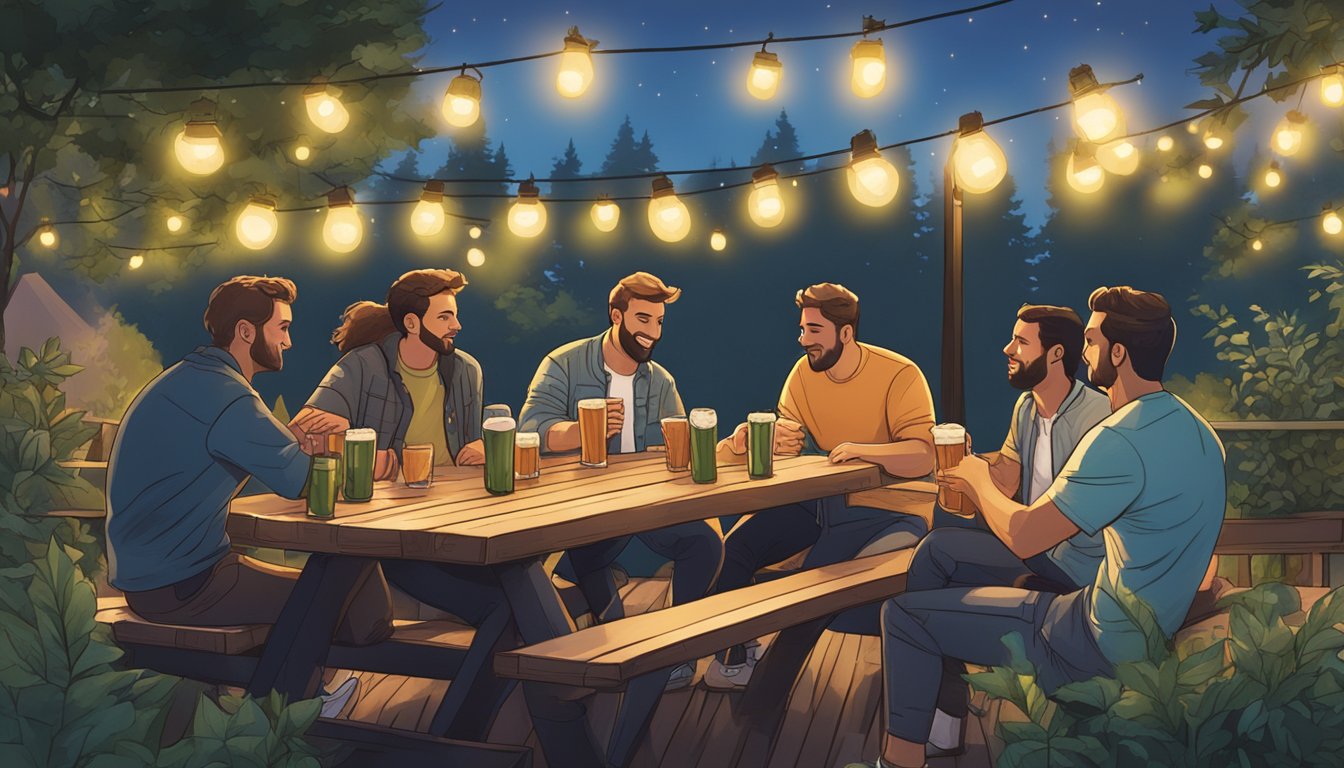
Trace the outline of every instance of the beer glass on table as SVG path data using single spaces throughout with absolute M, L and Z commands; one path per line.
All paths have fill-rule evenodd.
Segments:
M 326 451 L 323 455 L 335 458 L 337 462 L 336 474 L 337 498 L 343 499 L 342 487 L 344 480 L 344 449 L 345 439 L 344 432 L 328 434 L 326 440 Z
M 690 462 L 690 430 L 687 416 L 674 416 L 661 419 L 661 423 L 666 451 L 666 465 L 668 470 L 674 472 L 683 472 L 689 470 Z
M 492 417 L 484 422 L 482 429 L 482 436 L 485 452 L 485 488 L 489 493 L 499 495 L 512 493 L 514 489 L 514 462 L 516 423 L 511 417 Z
M 540 475 L 540 434 L 533 432 L 520 432 L 515 435 L 515 450 L 514 469 L 515 479 L 537 479 Z
M 695 483 L 714 483 L 717 479 L 716 450 L 717 444 L 717 415 L 715 410 L 706 408 L 695 408 L 689 414 L 691 457 L 690 461 L 692 478 Z
M 774 435 L 777 416 L 772 412 L 754 412 L 747 415 L 748 431 L 748 476 L 752 479 L 764 479 L 773 476 L 773 461 Z
M 581 448 L 580 453 L 580 465 L 592 468 L 605 468 L 607 464 L 607 400 L 603 398 L 582 399 L 578 403 L 578 418 Z
M 961 424 L 939 424 L 931 428 L 934 443 L 937 469 L 944 470 L 958 466 L 969 453 L 965 428 Z M 961 517 L 972 517 L 975 512 L 973 503 L 962 493 L 940 488 L 937 501 L 944 510 Z
M 370 500 L 373 494 L 374 470 L 376 455 L 376 430 L 369 428 L 356 428 L 345 431 L 343 451 L 344 476 L 343 495 L 348 502 L 365 502 Z
M 402 473 L 405 484 L 411 488 L 421 489 L 430 487 L 433 479 L 434 453 L 434 446 L 430 444 L 414 444 L 404 446 L 402 453 Z
M 315 456 L 312 460 L 310 471 L 306 504 L 307 516 L 323 519 L 334 519 L 337 495 L 337 488 L 340 482 L 338 472 L 339 462 L 334 456 Z

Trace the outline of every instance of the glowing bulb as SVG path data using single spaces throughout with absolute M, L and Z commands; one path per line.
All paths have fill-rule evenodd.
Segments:
M 539 192 L 534 182 L 530 179 L 520 185 L 518 197 L 509 210 L 507 222 L 511 232 L 520 237 L 529 238 L 536 237 L 544 230 L 547 219 L 545 207 L 539 200 Z
M 1186 128 L 1188 133 L 1192 134 L 1198 134 L 1200 129 L 1198 124 L 1196 121 L 1192 121 L 1187 124 Z
M 851 138 L 851 160 L 846 169 L 847 182 L 852 196 L 860 203 L 874 207 L 884 206 L 893 200 L 899 188 L 900 178 L 895 168 L 880 155 L 875 136 L 870 130 L 864 130 Z
M 672 182 L 665 176 L 660 176 L 653 181 L 653 193 L 649 203 L 647 216 L 651 229 L 658 238 L 666 242 L 680 242 L 689 232 L 691 224 L 689 211 L 685 205 L 676 195 Z
M 1337 64 L 1324 69 L 1325 75 L 1321 78 L 1320 91 L 1320 96 L 1323 104 L 1330 107 L 1337 107 L 1344 106 L 1344 66 Z
M 1251 244 L 1251 249 L 1257 252 L 1263 250 L 1263 244 L 1261 240 L 1257 238 Z
M 180 165 L 190 173 L 203 176 L 212 174 L 221 168 L 226 157 L 222 145 L 222 135 L 214 118 L 214 103 L 204 98 L 193 103 L 191 107 L 193 118 L 187 122 L 183 130 L 177 134 L 174 144 L 174 153 Z
M 452 126 L 461 128 L 468 127 L 476 123 L 480 115 L 481 86 L 479 80 L 463 73 L 452 80 L 445 94 L 441 109 L 444 119 Z
M 757 99 L 766 100 L 773 98 L 776 93 L 782 77 L 782 66 L 776 54 L 766 51 L 760 51 L 755 54 L 747 76 L 747 89 L 750 94 Z
M 720 229 L 714 229 L 710 238 L 710 245 L 711 249 L 717 252 L 725 250 L 727 241 L 725 233 Z
M 294 156 L 297 161 L 304 162 L 308 160 L 311 156 L 311 149 L 306 145 L 300 144 L 294 148 Z
M 961 117 L 961 133 L 955 141 L 952 154 L 954 177 L 957 185 L 966 192 L 981 194 L 993 190 L 1002 180 L 1007 172 L 1007 162 L 1003 151 L 984 130 L 980 113 L 974 112 Z
M 1084 140 L 1099 144 L 1124 133 L 1125 128 L 1123 118 L 1118 104 L 1108 92 L 1100 86 L 1090 65 L 1082 64 L 1069 71 L 1069 89 L 1074 102 L 1074 131 Z
M 339 188 L 328 195 L 328 211 L 323 228 L 323 239 L 327 246 L 338 253 L 348 253 L 357 248 L 362 240 L 363 231 L 362 222 L 348 188 Z
M 877 95 L 883 90 L 886 80 L 886 70 L 885 55 L 882 40 L 864 40 L 857 41 L 851 51 L 852 68 L 851 87 L 856 96 L 863 98 L 870 98 Z
M 610 232 L 615 229 L 619 221 L 620 209 L 617 204 L 609 200 L 601 200 L 593 204 L 590 213 L 591 219 L 596 229 L 601 232 Z
M 1344 229 L 1344 222 L 1342 222 L 1340 216 L 1334 211 L 1329 211 L 1323 215 L 1322 224 L 1322 228 L 1325 233 L 1332 236 L 1339 235 Z
M 1224 146 L 1224 139 L 1219 135 L 1211 131 L 1204 133 L 1203 142 L 1208 150 L 1218 150 Z
M 129 269 L 135 270 L 140 268 L 144 262 L 144 258 L 141 254 L 136 254 L 129 259 L 128 265 Z
M 42 229 L 38 235 L 38 241 L 43 247 L 50 248 L 54 248 L 58 242 L 58 237 L 54 228 L 47 226 Z
M 785 208 L 778 184 L 778 173 L 768 163 L 763 165 L 753 175 L 753 188 L 748 198 L 748 213 L 753 222 L 760 227 L 767 228 L 774 227 L 781 223 L 784 216 Z
M 436 181 L 431 181 L 427 183 L 420 199 L 412 211 L 410 224 L 413 232 L 417 235 L 423 237 L 430 237 L 438 234 L 443 229 L 445 222 L 445 213 L 442 205 L 443 193 L 443 183 Z
M 1213 168 L 1207 164 L 1201 163 L 1198 167 L 1198 175 L 1204 179 L 1209 179 L 1213 174 Z
M 1273 145 L 1274 150 L 1284 156 L 1291 156 L 1297 153 L 1302 147 L 1306 122 L 1306 116 L 1296 110 L 1288 112 L 1275 129 Z
M 482 236 L 482 231 L 480 227 L 473 224 L 468 230 L 468 234 L 471 239 L 478 239 Z
M 181 231 L 184 225 L 184 221 L 182 217 L 174 214 L 167 217 L 166 222 L 165 220 L 166 227 L 170 233 L 176 233 Z
M 1082 194 L 1091 194 L 1101 189 L 1105 180 L 1105 173 L 1097 160 L 1095 144 L 1085 143 L 1080 145 L 1069 157 L 1066 166 L 1066 179 L 1072 188 Z
M 278 222 L 275 210 L 277 201 L 265 196 L 252 197 L 235 222 L 235 236 L 244 247 L 253 250 L 263 249 L 272 243 L 278 231 Z
M 1157 149 L 1162 152 L 1169 152 L 1174 146 L 1174 140 L 1169 136 L 1164 135 L 1158 139 L 1157 145 Z
M 1124 176 L 1133 174 L 1138 167 L 1139 159 L 1139 153 L 1133 144 L 1127 139 L 1121 138 L 1099 147 L 1096 153 L 1097 161 L 1106 172 Z
M 591 52 L 597 41 L 590 41 L 580 35 L 577 27 L 572 27 L 565 39 L 556 81 L 557 90 L 561 96 L 568 98 L 576 98 L 584 94 L 592 82 L 594 75 Z
M 1263 179 L 1265 186 L 1272 189 L 1280 186 L 1282 182 L 1282 175 L 1276 163 L 1271 163 L 1264 175 Z
M 333 87 L 320 83 L 311 86 L 305 90 L 304 95 L 307 115 L 312 123 L 321 130 L 328 133 L 339 133 L 348 125 L 350 116 L 348 111 L 338 97 L 339 91 Z
M 481 267 L 485 262 L 485 255 L 482 249 L 475 247 L 471 247 L 467 253 L 467 260 L 469 264 L 474 267 Z

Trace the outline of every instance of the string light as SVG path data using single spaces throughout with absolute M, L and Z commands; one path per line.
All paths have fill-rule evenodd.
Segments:
M 314 125 L 325 132 L 334 134 L 342 131 L 349 123 L 349 113 L 339 98 L 339 90 L 323 81 L 308 87 L 304 92 L 304 96 L 307 116 Z
M 722 229 L 715 228 L 710 236 L 710 246 L 713 251 L 720 252 L 726 248 L 727 241 L 726 236 Z
M 483 250 L 478 247 L 472 247 L 467 252 L 467 258 L 468 264 L 474 267 L 480 267 L 484 265 L 485 261 L 485 255 Z
M 300 144 L 296 145 L 293 152 L 295 160 L 302 163 L 308 161 L 311 156 L 311 150 L 309 146 L 301 142 Z
M 599 41 L 586 39 L 580 33 L 578 27 L 573 26 L 564 40 L 564 46 L 556 81 L 556 88 L 560 95 L 567 98 L 578 98 L 586 92 L 594 77 L 594 73 L 591 52 Z
M 753 188 L 748 198 L 748 212 L 751 219 L 755 224 L 763 228 L 772 228 L 781 223 L 785 212 L 785 205 L 780 193 L 778 182 L 779 173 L 767 162 L 754 172 L 752 176 Z
M 144 257 L 140 254 L 135 254 L 129 259 L 128 264 L 129 269 L 136 270 L 140 268 L 144 262 Z
M 1211 166 L 1206 163 L 1201 163 L 1198 167 L 1197 172 L 1200 178 L 1209 179 L 1213 174 L 1213 170 Z
M 253 250 L 259 250 L 267 247 L 273 242 L 278 231 L 278 222 L 276 214 L 277 201 L 271 197 L 262 195 L 252 197 L 237 219 L 235 225 L 235 236 L 244 247 Z
M 1306 116 L 1299 111 L 1293 110 L 1287 113 L 1277 126 L 1274 133 L 1273 147 L 1275 151 L 1284 156 L 1293 156 L 1301 149 L 1306 121 Z
M 1065 170 L 1067 183 L 1075 190 L 1083 194 L 1091 194 L 1100 190 L 1103 186 L 1106 174 L 1096 158 L 1097 150 L 1096 145 L 1090 142 L 1080 141 L 1068 159 Z
M 604 233 L 613 231 L 617 227 L 620 216 L 620 209 L 618 205 L 609 199 L 603 199 L 593 204 L 590 213 L 591 220 L 597 230 Z
M 851 88 L 858 98 L 872 98 L 882 91 L 886 82 L 886 65 L 883 41 L 879 39 L 870 40 L 865 38 L 855 43 L 851 51 Z M 880 28 L 886 24 L 875 20 L 870 16 L 865 16 L 863 21 L 865 35 L 872 29 Z
M 893 200 L 899 188 L 900 177 L 893 165 L 880 155 L 874 132 L 865 129 L 851 138 L 851 159 L 846 169 L 847 182 L 851 193 L 858 202 L 873 207 L 885 206 Z
M 959 134 L 954 143 L 952 154 L 954 178 L 958 186 L 966 192 L 981 194 L 991 191 L 1002 181 L 1007 172 L 1007 162 L 1003 151 L 984 130 L 982 114 L 978 112 L 971 112 L 962 116 L 959 121 Z
M 431 181 L 426 183 L 419 201 L 412 211 L 410 222 L 412 232 L 421 237 L 431 237 L 436 235 L 444 229 L 445 215 L 442 203 L 443 197 L 443 183 L 439 181 Z
M 186 124 L 183 130 L 177 134 L 174 144 L 175 155 L 180 165 L 190 173 L 203 176 L 212 174 L 222 167 L 225 157 L 221 141 L 222 136 L 214 117 L 215 103 L 207 99 L 200 99 L 192 103 L 190 110 L 192 117 Z
M 1100 144 L 1125 133 L 1125 124 L 1118 103 L 1098 82 L 1091 67 L 1085 63 L 1069 71 L 1069 89 L 1074 102 L 1074 128 L 1079 137 L 1093 143 Z
M 59 241 L 55 228 L 48 223 L 44 223 L 39 230 L 37 236 L 39 244 L 48 249 L 55 248 Z
M 1162 152 L 1169 152 L 1174 146 L 1174 140 L 1169 135 L 1162 135 L 1157 142 L 1157 149 Z
M 1137 169 L 1139 162 L 1139 153 L 1133 144 L 1128 139 L 1120 138 L 1099 147 L 1096 153 L 1097 161 L 1106 172 L 1122 176 L 1132 175 Z
M 1203 142 L 1206 148 L 1210 150 L 1217 150 L 1223 147 L 1225 142 L 1223 135 L 1211 128 L 1204 133 Z
M 1264 184 L 1267 188 L 1274 189 L 1279 187 L 1282 182 L 1282 175 L 1279 167 L 1277 161 L 1272 161 L 1266 170 L 1263 177 Z
M 520 185 L 517 198 L 508 213 L 508 227 L 512 233 L 519 237 L 528 238 L 536 237 L 544 230 L 547 219 L 546 209 L 539 199 L 539 191 L 534 181 L 530 179 Z
M 328 194 L 328 211 L 322 231 L 324 241 L 329 248 L 338 253 L 348 253 L 357 248 L 362 240 L 363 232 L 362 221 L 356 208 L 354 199 L 348 187 L 340 187 Z
M 184 225 L 184 221 L 182 217 L 173 213 L 167 217 L 165 221 L 165 226 L 170 233 L 177 233 L 181 231 Z
M 1187 132 L 1193 135 L 1198 134 L 1200 130 L 1198 122 L 1191 120 L 1186 126 Z
M 652 183 L 652 195 L 648 207 L 648 219 L 651 229 L 658 238 L 666 242 L 680 242 L 689 232 L 691 224 L 689 210 L 675 193 L 674 185 L 666 175 L 654 179 Z
M 463 71 L 451 81 L 443 99 L 441 110 L 443 117 L 451 126 L 461 128 L 470 127 L 476 123 L 480 115 L 481 87 L 481 78 L 467 75 L 465 64 Z
M 1252 250 L 1259 252 L 1263 249 L 1263 245 L 1262 241 L 1258 237 L 1252 241 L 1251 246 Z
M 471 225 L 468 230 L 468 234 L 471 239 L 478 239 L 482 236 L 482 231 L 480 227 L 475 225 Z
M 1344 224 L 1338 214 L 1328 203 L 1323 209 L 1323 214 L 1321 224 L 1323 230 L 1327 235 L 1336 236 L 1340 234 L 1344 229 Z
M 1323 75 L 1320 85 L 1320 97 L 1323 104 L 1329 107 L 1336 107 L 1344 106 L 1344 64 L 1335 64 L 1322 68 Z
M 747 75 L 747 89 L 749 94 L 758 99 L 765 100 L 774 98 L 782 78 L 782 66 L 776 54 L 765 50 L 766 44 L 762 44 L 762 50 L 755 54 Z

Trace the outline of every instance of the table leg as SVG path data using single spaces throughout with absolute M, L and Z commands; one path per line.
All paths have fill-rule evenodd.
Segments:
M 832 617 L 828 616 L 782 630 L 760 660 L 736 708 L 736 713 L 744 724 L 745 736 L 740 743 L 741 753 L 734 765 L 740 768 L 754 768 L 768 764 L 777 733 L 786 715 L 790 693 L 807 659 Z
M 263 697 L 276 690 L 292 701 L 311 698 L 318 692 L 322 669 L 335 631 L 344 614 L 356 586 L 376 564 L 370 559 L 313 553 L 309 558 L 269 635 L 248 688 L 253 697 Z
M 599 768 L 603 761 L 587 720 L 587 706 L 565 695 L 573 690 L 560 686 L 524 681 L 522 686 L 539 742 L 549 765 Z M 501 565 L 496 570 L 513 612 L 514 621 L 525 644 L 531 645 L 574 632 L 574 627 L 540 559 Z
M 627 682 L 618 712 L 607 754 L 608 764 L 614 768 L 625 768 L 629 766 L 645 734 L 666 686 L 672 666 L 636 677 Z
M 474 638 L 429 727 L 429 734 L 470 741 L 484 741 L 494 717 L 513 689 L 515 681 L 501 679 L 494 674 L 492 663 L 495 653 L 511 648 L 516 642 L 516 632 L 508 606 L 501 604 L 476 628 Z

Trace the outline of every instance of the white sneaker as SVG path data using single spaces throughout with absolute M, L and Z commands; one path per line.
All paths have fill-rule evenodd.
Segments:
M 688 687 L 694 679 L 695 669 L 695 663 L 683 663 L 674 668 L 670 673 L 665 687 L 665 691 L 670 691 L 679 690 Z
M 964 754 L 965 746 L 966 718 L 956 718 L 949 715 L 940 709 L 936 709 L 928 742 L 925 751 L 926 757 L 949 757 Z
M 323 691 L 320 695 L 322 702 L 320 716 L 324 718 L 334 718 L 341 713 L 357 689 L 358 683 L 358 678 L 352 675 L 333 691 L 329 693 Z
M 760 644 L 754 640 L 745 644 L 746 662 L 739 664 L 726 664 L 720 661 L 717 657 L 712 660 L 704 678 L 705 685 L 708 689 L 725 691 L 740 690 L 746 687 L 758 662 Z

